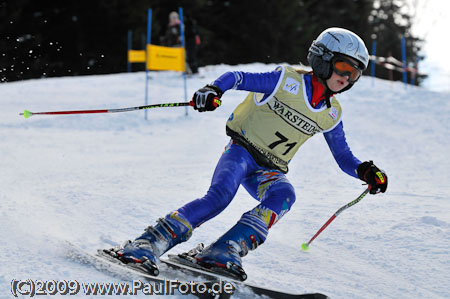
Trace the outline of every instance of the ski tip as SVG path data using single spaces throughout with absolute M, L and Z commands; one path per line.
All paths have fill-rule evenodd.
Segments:
M 24 113 L 20 113 L 20 115 L 22 115 L 26 118 L 28 118 L 33 114 L 28 110 L 24 110 Z
M 307 252 L 309 249 L 309 245 L 307 243 L 303 243 L 301 246 L 302 251 Z

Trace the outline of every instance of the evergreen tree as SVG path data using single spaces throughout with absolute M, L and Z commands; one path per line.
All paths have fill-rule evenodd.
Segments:
M 132 1 L 114 0 L 67 0 L 63 1 L 41 0 L 0 0 L 0 81 L 10 81 L 41 77 L 113 73 L 126 71 L 127 59 L 127 31 L 133 31 L 133 49 L 145 49 L 147 22 L 147 10 L 152 7 L 152 23 L 151 42 L 158 45 L 168 23 L 168 16 L 171 11 L 177 11 L 180 6 L 196 20 L 202 42 L 198 50 L 198 62 L 200 66 L 214 64 L 236 64 L 256 62 L 273 63 L 307 64 L 306 56 L 311 42 L 322 31 L 331 26 L 347 28 L 361 36 L 370 51 L 372 39 L 377 41 L 377 56 L 393 56 L 401 60 L 400 40 L 403 35 L 407 39 L 407 59 L 415 61 L 421 41 L 411 35 L 411 19 L 402 9 L 405 0 L 350 0 L 337 2 L 333 0 L 278 0 L 242 0 L 238 1 L 226 0 L 136 0 Z M 377 77 L 389 79 L 389 71 L 377 66 Z M 401 73 L 394 72 L 394 79 L 401 80 Z M 142 65 L 133 70 L 144 70 Z
M 402 61 L 402 52 L 401 41 L 404 36 L 406 43 L 406 57 L 408 64 L 416 62 L 418 57 L 422 41 L 411 34 L 411 17 L 401 10 L 406 5 L 406 1 L 392 0 L 386 0 L 384 1 L 376 2 L 368 20 L 370 25 L 370 36 L 366 36 L 366 40 L 372 39 L 377 42 L 376 54 L 380 57 L 388 57 L 392 56 L 398 60 Z M 381 67 L 376 67 L 376 77 L 393 80 L 402 80 L 402 72 L 391 70 Z M 418 84 L 425 77 L 421 76 L 415 83 Z M 408 81 L 410 78 L 411 73 L 408 73 Z

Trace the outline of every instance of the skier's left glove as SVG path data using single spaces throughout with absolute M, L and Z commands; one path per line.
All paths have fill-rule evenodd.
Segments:
M 209 111 L 213 111 L 222 104 L 220 99 L 223 94 L 222 90 L 218 87 L 214 85 L 207 85 L 194 93 L 191 103 L 195 110 L 197 110 L 200 112 Z
M 387 190 L 388 180 L 386 173 L 373 164 L 373 161 L 367 161 L 360 164 L 357 168 L 357 173 L 359 178 L 367 183 L 370 191 L 370 194 L 374 194 L 382 192 L 383 193 Z

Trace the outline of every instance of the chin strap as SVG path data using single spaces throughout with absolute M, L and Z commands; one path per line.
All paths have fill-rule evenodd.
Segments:
M 340 93 L 351 88 L 352 87 L 350 83 L 346 88 L 345 88 L 339 92 L 335 92 L 330 89 L 327 84 L 325 79 L 321 78 L 320 78 L 316 76 L 318 79 L 318 83 L 320 84 L 324 87 L 323 96 L 323 100 L 325 101 L 327 108 L 331 108 L 331 103 L 330 99 L 334 94 L 339 93 Z M 314 80 L 313 83 L 314 85 Z
M 327 108 L 331 108 L 331 105 L 330 98 L 333 94 L 333 92 L 327 87 L 326 91 L 324 97 L 325 95 L 325 102 L 327 106 Z
M 335 93 L 330 90 L 330 89 L 327 84 L 325 79 L 321 78 L 316 75 L 313 74 L 312 81 L 311 81 L 313 89 L 313 95 L 312 104 L 314 108 L 320 101 L 324 100 L 327 106 L 327 108 L 331 108 L 331 106 L 330 97 Z M 317 96 L 313 96 L 316 94 L 323 94 L 317 98 Z

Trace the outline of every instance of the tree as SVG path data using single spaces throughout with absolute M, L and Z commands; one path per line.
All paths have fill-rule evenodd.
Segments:
M 402 9 L 405 1 L 351 0 L 337 2 L 333 0 L 278 0 L 242 0 L 238 1 L 224 0 L 137 0 L 133 1 L 113 0 L 75 0 L 55 1 L 10 0 L 0 2 L 0 48 L 2 52 L 0 75 L 1 81 L 10 81 L 41 77 L 114 73 L 126 71 L 127 59 L 127 31 L 133 30 L 133 48 L 144 49 L 147 26 L 147 9 L 152 7 L 152 44 L 159 44 L 159 39 L 167 27 L 169 13 L 181 7 L 196 19 L 202 42 L 198 50 L 199 65 L 248 63 L 252 62 L 273 63 L 307 64 L 306 56 L 312 41 L 327 27 L 343 27 L 353 31 L 362 37 L 370 50 L 373 37 L 378 41 L 377 56 L 388 56 L 390 52 L 395 57 L 401 58 L 400 39 L 404 35 L 407 39 L 407 56 L 414 59 L 420 49 L 420 41 L 411 35 L 411 19 Z M 388 72 L 378 66 L 377 77 L 389 78 Z M 394 79 L 399 79 L 401 75 L 397 73 Z
M 398 60 L 402 59 L 401 39 L 404 37 L 406 41 L 406 56 L 409 62 L 416 62 L 419 57 L 419 53 L 421 46 L 422 40 L 413 36 L 411 32 L 411 18 L 403 8 L 407 2 L 398 0 L 387 0 L 383 1 L 376 1 L 368 20 L 370 25 L 370 35 L 366 35 L 367 40 L 373 40 L 377 41 L 377 56 L 384 57 L 392 56 Z M 376 76 L 383 79 L 402 80 L 402 73 L 397 71 L 391 71 L 387 69 L 378 67 L 376 72 Z M 424 77 L 422 75 L 416 83 L 419 84 Z

